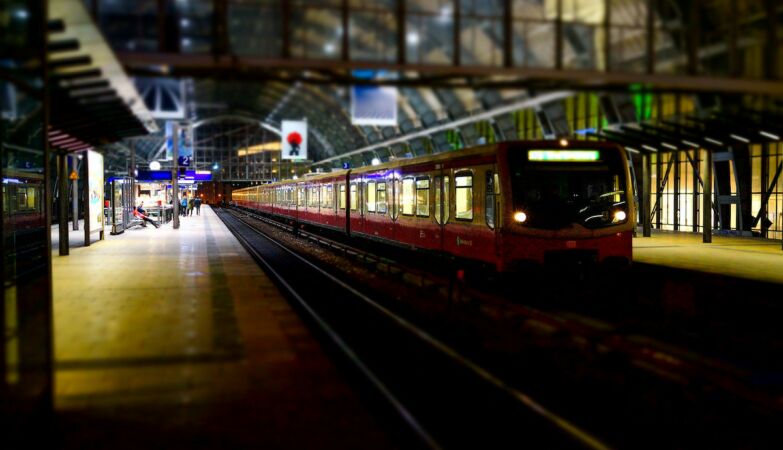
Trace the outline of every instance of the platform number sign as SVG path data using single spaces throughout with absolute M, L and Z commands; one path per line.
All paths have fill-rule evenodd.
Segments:
M 307 160 L 307 121 L 283 121 L 282 123 L 281 137 L 282 143 L 282 154 L 281 158 L 285 160 Z

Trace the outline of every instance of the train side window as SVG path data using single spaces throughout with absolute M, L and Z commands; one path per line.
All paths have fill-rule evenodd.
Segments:
M 491 229 L 495 229 L 495 179 L 492 171 L 487 171 L 485 175 L 486 184 L 485 189 L 485 218 L 487 226 Z
M 430 199 L 429 195 L 430 191 L 430 181 L 429 177 L 420 177 L 416 179 L 416 215 L 422 217 L 429 217 L 430 213 L 429 207 Z
M 447 224 L 449 220 L 450 216 L 450 201 L 451 197 L 450 188 L 450 176 L 445 176 L 443 180 L 443 224 Z
M 346 188 L 345 184 L 340 184 L 339 187 L 339 208 L 343 210 L 346 209 Z
M 412 177 L 402 179 L 401 211 L 403 215 L 414 215 L 415 205 L 415 181 L 413 177 Z
M 357 184 L 355 183 L 351 183 L 350 188 L 350 209 L 353 211 L 357 210 L 358 200 L 358 195 Z
M 378 182 L 377 185 L 376 208 L 378 213 L 383 214 L 387 214 L 387 201 L 386 182 Z
M 300 187 L 296 190 L 298 190 L 298 206 L 302 207 L 306 206 L 306 192 L 304 187 Z
M 366 199 L 367 207 L 367 212 L 376 212 L 376 181 L 369 181 L 366 183 L 367 195 Z
M 443 224 L 442 209 L 442 198 L 443 200 L 442 191 L 442 176 L 436 176 L 433 183 L 434 189 L 434 194 L 435 198 L 434 201 L 435 219 L 438 224 Z
M 456 220 L 473 221 L 473 176 L 469 173 L 458 173 L 455 177 L 455 216 Z
M 321 186 L 321 191 L 320 202 L 321 208 L 326 208 L 328 205 L 327 198 L 327 187 L 328 186 L 325 185 Z
M 329 184 L 326 188 L 326 207 L 331 209 L 335 209 L 336 204 L 334 196 L 334 190 L 332 184 Z

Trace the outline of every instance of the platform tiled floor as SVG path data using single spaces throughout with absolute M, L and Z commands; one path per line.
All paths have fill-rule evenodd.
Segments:
M 60 447 L 74 448 L 389 448 L 388 437 L 370 414 L 275 287 L 207 206 L 197 216 L 183 218 L 180 231 L 171 226 L 138 228 L 84 248 L 72 249 L 70 257 L 53 256 L 56 366 L 56 403 Z
M 639 262 L 672 267 L 680 269 L 689 269 L 711 273 L 769 282 L 783 283 L 783 251 L 781 241 L 756 238 L 713 236 L 713 242 L 709 244 L 702 243 L 702 234 L 689 233 L 655 232 L 648 238 L 638 237 L 634 239 L 634 260 Z

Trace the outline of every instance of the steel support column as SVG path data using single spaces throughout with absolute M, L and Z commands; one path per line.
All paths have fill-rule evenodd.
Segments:
M 173 229 L 179 229 L 180 225 L 179 214 L 179 198 L 178 175 L 179 141 L 179 124 L 175 122 L 172 126 L 172 167 L 171 171 L 172 177 L 172 189 L 173 211 Z
M 348 0 L 342 0 L 341 7 L 341 21 L 342 25 L 341 48 L 341 57 L 343 61 L 350 61 L 350 47 L 349 24 L 349 4 Z
M 564 44 L 563 22 L 562 18 L 563 14 L 563 0 L 557 0 L 556 7 L 555 32 L 555 67 L 558 71 L 563 68 Z
M 461 62 L 461 0 L 455 0 L 453 8 L 453 66 L 460 66 Z
M 610 71 L 612 62 L 611 57 L 611 0 L 604 0 L 604 20 L 603 24 L 604 38 L 603 46 L 604 58 L 604 70 L 608 72 Z
M 643 185 L 641 203 L 641 209 L 643 232 L 643 237 L 650 237 L 652 228 L 651 217 L 651 187 L 652 189 L 651 172 L 652 167 L 650 155 L 644 153 L 642 156 L 642 173 Z
M 68 174 L 67 153 L 61 151 L 57 151 L 58 187 L 59 196 L 58 199 L 58 218 L 59 240 L 59 256 L 65 256 L 69 254 L 69 241 L 68 218 L 68 195 L 69 191 L 68 180 Z
M 406 39 L 406 22 L 407 18 L 406 7 L 406 0 L 397 0 L 397 63 L 401 65 L 406 64 L 407 58 L 406 52 L 407 48 Z
M 213 0 L 212 29 L 211 28 L 212 38 L 212 52 L 215 57 L 227 54 L 229 49 L 228 26 L 227 0 Z
M 689 19 L 687 28 L 689 31 L 687 38 L 687 74 L 694 75 L 698 73 L 698 52 L 700 41 L 701 29 L 700 6 L 699 8 L 700 2 L 696 1 L 690 1 L 691 5 L 688 13 Z
M 777 10 L 780 0 L 765 0 L 764 5 L 766 17 L 766 43 L 764 47 L 764 78 L 772 80 L 777 78 L 777 60 L 778 48 L 777 35 L 778 17 Z
M 673 227 L 674 231 L 679 231 L 680 219 L 680 173 L 680 164 L 679 151 L 672 151 L 670 158 L 674 158 L 674 177 L 672 207 L 674 211 L 673 218 Z
M 506 67 L 513 67 L 513 17 L 512 0 L 503 0 L 503 65 Z
M 78 179 L 71 180 L 72 206 L 72 218 L 73 216 L 72 230 L 76 231 L 79 230 L 79 206 L 78 183 Z M 76 172 L 78 177 L 78 156 L 74 154 L 71 157 L 71 164 L 72 170 Z
M 696 162 L 695 164 L 691 164 L 693 174 L 692 179 L 692 232 L 696 233 L 698 232 L 699 214 L 699 206 L 698 201 L 699 193 L 698 193 L 700 184 L 699 183 L 700 175 L 698 169 L 698 162 L 699 152 L 697 148 L 694 152 L 694 156 L 692 162 Z M 688 152 L 691 150 L 686 150 L 686 157 L 689 157 Z
M 656 60 L 655 55 L 655 13 L 657 4 L 657 0 L 647 0 L 646 34 L 647 41 L 646 44 L 646 70 L 648 74 L 653 74 L 655 70 L 655 64 Z
M 739 32 L 738 1 L 740 0 L 729 0 L 729 31 L 727 34 L 728 44 L 729 70 L 729 76 L 734 77 L 738 77 L 740 74 L 740 64 L 738 48 Z
M 703 228 L 703 243 L 712 243 L 712 197 L 713 175 L 713 169 L 712 152 L 706 148 L 704 151 L 703 166 L 702 170 L 704 187 L 703 190 L 703 203 L 702 210 L 703 218 L 702 222 Z
M 281 28 L 282 36 L 282 47 L 281 52 L 283 58 L 290 58 L 291 54 L 290 47 L 291 49 L 291 38 L 290 40 L 291 32 L 291 0 L 281 0 L 281 20 L 282 24 Z

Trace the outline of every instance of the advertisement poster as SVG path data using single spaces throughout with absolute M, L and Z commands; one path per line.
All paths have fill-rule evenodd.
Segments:
M 281 158 L 284 160 L 307 160 L 307 121 L 292 121 L 282 120 L 282 154 Z
M 89 227 L 90 233 L 98 231 L 103 231 L 104 219 L 104 194 L 103 190 L 104 186 L 104 160 L 102 154 L 91 150 L 87 152 L 88 164 L 88 193 L 89 191 L 88 206 Z

